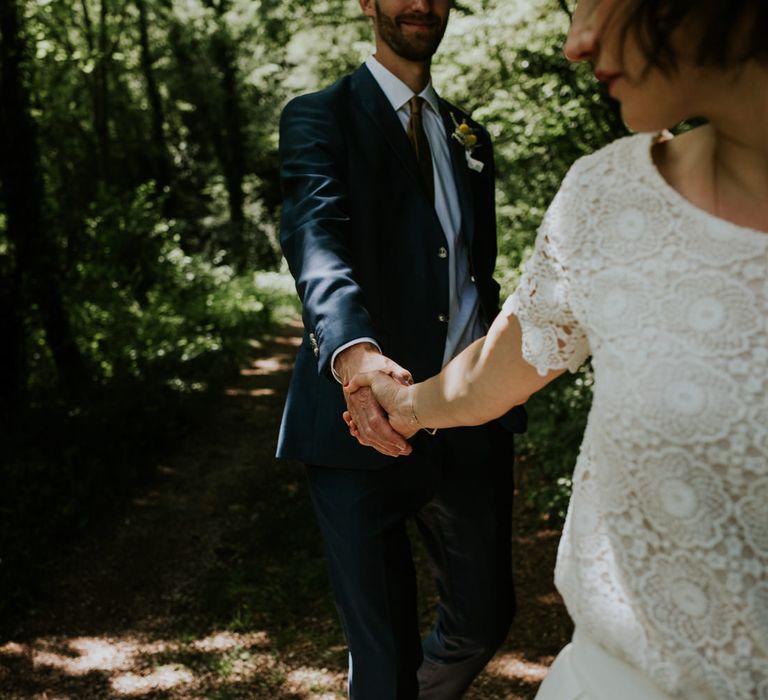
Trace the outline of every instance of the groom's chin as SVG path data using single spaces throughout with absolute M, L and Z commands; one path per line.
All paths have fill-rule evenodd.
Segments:
M 403 36 L 403 40 L 400 43 L 398 54 L 405 59 L 413 61 L 425 61 L 431 59 L 437 50 L 441 37 L 436 37 L 425 32 L 418 35 L 414 32 L 407 37 Z

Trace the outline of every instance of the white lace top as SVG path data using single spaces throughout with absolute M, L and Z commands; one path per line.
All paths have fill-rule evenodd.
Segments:
M 689 203 L 667 184 L 651 161 L 651 135 L 643 134 L 623 139 L 575 163 L 548 211 L 522 281 L 503 309 L 518 316 L 524 333 L 524 357 L 542 373 L 559 367 L 575 371 L 591 353 L 595 372 L 594 399 L 575 472 L 573 492 L 556 565 L 556 583 L 577 626 L 616 655 L 643 671 L 668 693 L 685 699 L 740 700 L 768 697 L 768 234 L 719 220 Z

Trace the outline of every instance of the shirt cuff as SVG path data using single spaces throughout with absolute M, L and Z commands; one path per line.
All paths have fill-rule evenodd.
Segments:
M 337 357 L 341 352 L 354 345 L 366 342 L 373 344 L 381 353 L 381 349 L 378 343 L 373 338 L 367 337 L 362 337 L 348 342 L 336 349 L 332 356 L 331 365 L 331 370 L 334 377 L 341 385 L 343 381 L 335 369 L 335 362 Z

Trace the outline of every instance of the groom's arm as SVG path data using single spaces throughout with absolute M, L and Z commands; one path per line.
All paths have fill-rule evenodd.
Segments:
M 354 277 L 350 241 L 352 233 L 348 207 L 348 188 L 344 173 L 345 147 L 330 101 L 315 94 L 294 99 L 287 105 L 281 116 L 280 133 L 281 184 L 283 193 L 283 205 L 280 237 L 282 249 L 294 278 L 303 306 L 304 325 L 317 343 L 318 371 L 331 377 L 331 358 L 337 349 L 355 339 L 368 338 L 378 343 L 378 333 L 364 304 L 362 289 Z
M 302 303 L 304 323 L 313 341 L 318 361 L 318 372 L 332 378 L 332 361 L 342 382 L 360 372 L 379 369 L 389 373 L 403 383 L 410 381 L 410 374 L 380 352 L 377 331 L 365 306 L 363 292 L 354 274 L 350 239 L 353 234 L 348 205 L 349 189 L 344 166 L 346 159 L 345 145 L 335 113 L 338 108 L 328 97 L 328 92 L 299 97 L 288 104 L 281 115 L 280 137 L 281 184 L 283 192 L 283 205 L 280 237 L 282 249 L 294 278 Z M 347 398 L 348 407 L 360 427 L 364 443 L 392 456 L 410 453 L 410 445 L 389 426 L 386 415 L 370 394 Z

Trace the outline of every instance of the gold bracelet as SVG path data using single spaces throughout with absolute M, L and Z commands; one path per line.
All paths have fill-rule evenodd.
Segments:
M 435 435 L 438 429 L 433 429 L 425 427 L 421 422 L 418 417 L 416 413 L 415 406 L 415 392 L 414 392 L 411 403 L 411 408 L 412 416 L 413 420 L 419 428 L 431 435 Z

